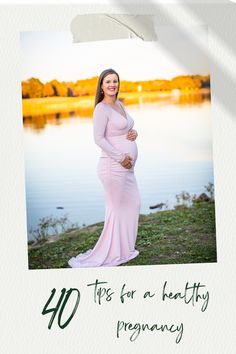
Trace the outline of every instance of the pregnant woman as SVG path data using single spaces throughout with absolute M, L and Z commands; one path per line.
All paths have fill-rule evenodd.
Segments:
M 97 169 L 98 175 L 103 185 L 105 194 L 105 220 L 103 230 L 94 248 L 71 258 L 67 263 L 73 268 L 86 267 L 115 266 L 127 262 L 136 257 L 139 253 L 135 248 L 138 226 L 138 221 L 140 209 L 140 199 L 139 192 L 134 173 L 134 168 L 137 157 L 137 146 L 135 140 L 137 136 L 137 132 L 133 129 L 134 121 L 127 112 L 124 106 L 117 98 L 119 90 L 120 82 L 118 73 L 111 69 L 107 69 L 102 72 L 99 78 L 98 82 L 93 119 L 93 128 L 95 142 L 102 150 Z

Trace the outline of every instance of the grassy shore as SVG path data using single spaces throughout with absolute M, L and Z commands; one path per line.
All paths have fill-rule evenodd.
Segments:
M 216 262 L 216 243 L 215 220 L 215 206 L 214 201 L 195 203 L 192 207 L 173 210 L 160 211 L 146 215 L 140 215 L 138 233 L 136 247 L 140 252 L 139 256 L 122 266 L 141 265 L 175 264 L 194 263 L 205 263 Z M 69 268 L 67 261 L 72 257 L 93 247 L 100 236 L 103 226 L 102 222 L 80 229 L 75 229 L 64 233 L 56 237 L 51 237 L 44 243 L 33 246 L 29 246 L 29 269 L 36 269 Z

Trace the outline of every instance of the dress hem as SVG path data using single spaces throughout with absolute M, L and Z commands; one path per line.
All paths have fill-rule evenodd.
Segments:
M 135 258 L 139 255 L 139 251 L 138 250 L 134 250 L 134 251 L 128 258 L 119 260 L 114 262 L 97 265 L 93 265 L 88 263 L 87 264 L 81 259 L 82 264 L 80 262 L 76 260 L 76 257 L 72 257 L 68 262 L 68 265 L 72 268 L 91 268 L 104 267 L 108 267 L 117 266 L 121 264 L 126 263 L 131 260 Z M 81 255 L 83 255 L 82 253 Z

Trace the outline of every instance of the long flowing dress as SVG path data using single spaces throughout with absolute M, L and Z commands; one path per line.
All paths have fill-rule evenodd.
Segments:
M 140 253 L 135 249 L 138 227 L 138 221 L 140 209 L 140 196 L 134 172 L 134 168 L 138 153 L 136 142 L 130 140 L 126 137 L 129 130 L 133 128 L 134 122 L 132 118 L 127 112 L 122 103 L 118 101 L 126 114 L 125 117 L 109 105 L 101 101 L 95 106 L 93 117 L 93 133 L 95 143 L 102 149 L 97 168 L 98 176 L 102 183 L 104 188 L 105 198 L 105 216 L 104 227 L 100 236 L 94 248 L 71 258 L 67 263 L 73 268 L 85 267 L 116 266 L 126 262 L 136 257 Z M 133 158 L 133 166 L 129 169 L 124 168 L 120 163 L 124 158 L 127 153 Z

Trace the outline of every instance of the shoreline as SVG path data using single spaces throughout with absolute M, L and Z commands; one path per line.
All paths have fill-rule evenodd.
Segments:
M 135 258 L 121 266 L 140 265 L 171 264 L 200 263 L 211 263 L 217 261 L 216 248 L 215 209 L 215 205 L 214 201 L 202 201 L 189 207 L 172 210 L 166 210 L 160 211 L 146 215 L 140 214 L 136 247 L 140 254 Z M 41 244 L 28 247 L 29 269 L 42 269 L 69 268 L 67 261 L 72 257 L 89 249 L 93 248 L 100 235 L 103 228 L 104 222 L 99 223 L 87 226 L 81 229 L 75 229 L 67 231 L 59 235 L 54 240 L 52 237 Z
M 87 95 L 89 96 L 71 97 L 52 97 L 36 98 L 22 99 L 22 114 L 24 119 L 31 117 L 41 117 L 44 115 L 53 115 L 58 114 L 63 117 L 63 116 L 68 117 L 68 115 L 79 115 L 88 117 L 92 117 L 92 113 L 94 108 L 94 95 Z M 210 96 L 210 89 L 204 89 L 195 90 L 170 91 L 132 92 L 125 93 L 121 92 L 117 98 L 122 101 L 127 105 L 142 103 L 155 102 L 170 99 L 175 103 L 182 97 Z

